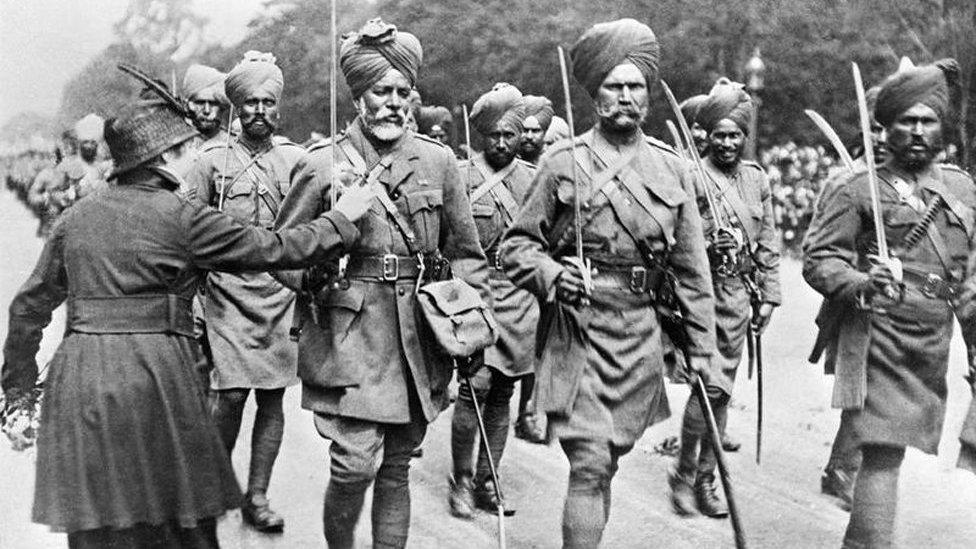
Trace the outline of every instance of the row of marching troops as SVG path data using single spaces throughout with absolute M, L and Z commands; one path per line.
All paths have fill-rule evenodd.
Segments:
M 678 456 L 667 477 L 676 513 L 728 516 L 715 476 L 723 452 L 739 448 L 723 434 L 736 372 L 748 342 L 758 340 L 780 302 L 779 249 L 768 181 L 760 166 L 741 157 L 755 108 L 742 86 L 725 79 L 679 106 L 688 145 L 672 147 L 641 132 L 659 77 L 660 47 L 651 28 L 631 18 L 593 25 L 570 48 L 572 75 L 593 101 L 598 121 L 583 134 L 541 145 L 554 117 L 551 102 L 500 82 L 476 101 L 468 120 L 486 145 L 460 162 L 444 143 L 447 110 L 411 105 L 423 57 L 419 39 L 377 18 L 343 40 L 337 59 L 359 115 L 342 133 L 304 148 L 276 135 L 285 84 L 273 55 L 251 51 L 227 74 L 196 64 L 186 74 L 183 106 L 164 92 L 124 109 L 104 125 L 116 180 L 63 213 L 32 276 L 14 301 L 4 355 L 3 387 L 8 397 L 35 387 L 40 333 L 56 306 L 68 300 L 68 331 L 46 381 L 33 520 L 66 532 L 72 548 L 168 539 L 168 546 L 216 547 L 215 518 L 240 505 L 244 520 L 261 531 L 280 532 L 284 524 L 265 496 L 282 438 L 284 389 L 300 379 L 302 407 L 313 412 L 315 428 L 332 445 L 322 518 L 328 546 L 349 548 L 370 486 L 373 547 L 405 547 L 410 523 L 409 467 L 431 422 L 450 404 L 453 369 L 462 381 L 451 421 L 452 460 L 447 500 L 452 515 L 470 519 L 479 509 L 511 513 L 495 474 L 508 438 L 512 396 L 520 381 L 517 435 L 533 442 L 557 440 L 570 465 L 562 528 L 563 547 L 598 547 L 611 509 L 611 484 L 619 463 L 647 428 L 670 415 L 664 384 L 669 369 L 699 384 L 684 408 Z M 945 413 L 948 353 L 954 315 L 971 334 L 976 187 L 965 171 L 933 162 L 943 143 L 957 66 L 952 61 L 899 69 L 871 92 L 874 156 L 837 173 L 823 193 L 804 245 L 804 277 L 824 298 L 816 354 L 836 376 L 833 404 L 844 413 L 821 487 L 851 508 L 844 547 L 891 546 L 899 466 L 908 445 L 935 454 Z M 498 342 L 459 361 L 440 352 L 420 314 L 416 291 L 446 270 L 476 289 L 497 322 Z M 246 493 L 242 496 L 227 456 L 238 438 L 245 402 L 253 390 L 257 402 Z M 976 471 L 976 419 L 969 413 L 959 465 Z M 209 371 L 206 404 L 195 373 Z

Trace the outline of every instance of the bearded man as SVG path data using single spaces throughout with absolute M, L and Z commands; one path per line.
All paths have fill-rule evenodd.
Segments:
M 461 182 L 452 152 L 438 142 L 408 130 L 409 100 L 422 61 L 422 48 L 416 37 L 376 18 L 344 40 L 338 53 L 341 67 L 359 115 L 336 141 L 315 146 L 293 172 L 291 193 L 284 202 L 277 226 L 290 228 L 331 209 L 331 185 L 369 185 L 383 194 L 359 225 L 361 236 L 341 265 L 328 265 L 329 280 L 321 280 L 322 269 L 309 273 L 286 273 L 279 275 L 300 292 L 299 372 L 303 385 L 302 406 L 313 411 L 318 433 L 330 441 L 330 474 L 323 511 L 325 539 L 332 549 L 354 547 L 354 531 L 362 510 L 366 490 L 372 485 L 372 546 L 403 548 L 407 542 L 410 520 L 409 466 L 411 452 L 421 444 L 428 426 L 450 402 L 447 388 L 453 369 L 451 358 L 440 351 L 428 327 L 421 323 L 416 289 L 449 266 L 454 275 L 476 288 L 487 304 L 491 302 L 485 257 L 480 245 L 465 185 Z
M 550 433 L 558 440 L 569 461 L 569 480 L 563 515 L 563 547 L 586 548 L 598 546 L 611 509 L 611 483 L 621 457 L 630 451 L 646 427 L 668 417 L 657 296 L 662 295 L 665 269 L 677 278 L 672 291 L 686 321 L 692 370 L 704 370 L 714 347 L 714 302 L 701 222 L 694 198 L 694 185 L 686 164 L 668 146 L 642 134 L 641 125 L 649 111 L 649 89 L 658 79 L 659 45 L 651 29 L 631 18 L 591 26 L 570 50 L 574 77 L 592 97 L 598 118 L 596 126 L 573 141 L 558 142 L 543 158 L 527 201 L 503 240 L 501 259 L 507 275 L 517 285 L 533 293 L 541 304 L 536 392 L 540 409 L 548 414 Z M 574 250 L 574 193 L 580 189 L 583 254 L 594 270 L 588 278 Z
M 204 316 L 214 368 L 211 373 L 211 410 L 228 453 L 232 452 L 239 433 L 245 403 L 253 389 L 258 404 L 252 433 L 248 488 L 242 507 L 243 519 L 259 531 L 278 532 L 283 531 L 284 519 L 271 509 L 266 496 L 274 463 L 280 448 L 284 427 L 282 402 L 286 387 L 296 382 L 297 352 L 288 336 L 294 305 L 294 293 L 263 271 L 235 273 L 212 273 L 208 276 L 203 303 Z M 291 170 L 304 155 L 304 149 L 286 140 L 272 139 L 280 121 L 280 100 L 283 89 L 283 78 L 272 54 L 249 51 L 225 78 L 225 93 L 239 114 L 243 132 L 233 141 L 215 140 L 202 151 L 186 179 L 189 187 L 195 189 L 194 200 L 217 208 L 246 224 L 271 228 L 288 189 Z
M 752 101 L 741 85 L 722 79 L 698 106 L 694 119 L 706 134 L 708 155 L 703 163 L 707 184 L 715 198 L 716 211 L 710 211 L 702 188 L 699 201 L 712 271 L 712 281 L 715 298 L 716 350 L 706 383 L 715 416 L 726 450 L 739 448 L 725 436 L 729 399 L 750 327 L 759 336 L 767 325 L 774 309 L 781 301 L 779 274 L 780 255 L 770 185 L 763 169 L 756 163 L 742 160 L 742 154 L 751 119 L 755 114 Z M 669 472 L 672 503 L 676 512 L 687 515 L 699 511 L 704 515 L 717 518 L 727 516 L 728 508 L 716 492 L 715 473 L 717 462 L 702 410 L 695 395 L 690 395 L 686 405 L 682 424 L 681 447 L 675 468 Z
M 224 82 L 226 75 L 214 68 L 199 64 L 194 64 L 187 68 L 183 81 L 182 89 L 188 109 L 192 115 L 191 122 L 202 137 L 201 150 L 205 149 L 221 138 L 222 124 L 225 124 L 226 113 L 229 102 L 224 92 Z
M 973 284 L 968 260 L 973 251 L 973 221 L 976 190 L 972 179 L 959 169 L 934 162 L 944 143 L 943 136 L 950 113 L 950 88 L 958 79 L 958 64 L 953 59 L 900 71 L 883 81 L 874 110 L 875 119 L 886 128 L 889 156 L 876 172 L 885 232 L 892 259 L 877 257 L 868 175 L 863 169 L 849 175 L 825 198 L 813 222 L 814 231 L 805 239 L 803 277 L 816 291 L 845 310 L 831 319 L 840 326 L 820 326 L 836 334 L 836 354 L 827 358 L 836 375 L 832 405 L 841 409 L 861 450 L 862 462 L 854 484 L 852 509 L 843 547 L 888 547 L 892 546 L 899 472 L 907 445 L 931 454 L 937 452 L 944 420 L 947 389 L 946 376 L 954 312 L 961 319 L 968 342 L 972 340 Z
M 471 188 L 472 211 L 482 246 L 489 260 L 489 280 L 493 297 L 493 312 L 499 328 L 499 341 L 485 353 L 485 367 L 472 375 L 470 381 L 461 385 L 452 420 L 452 444 L 453 474 L 449 502 L 452 514 L 462 518 L 471 518 L 475 507 L 491 512 L 497 512 L 498 503 L 488 463 L 488 450 L 482 443 L 473 457 L 479 433 L 473 398 L 483 412 L 488 445 L 496 468 L 500 463 L 508 437 L 510 403 L 516 381 L 533 373 L 535 328 L 538 320 L 538 308 L 534 297 L 525 290 L 516 287 L 507 279 L 498 259 L 499 245 L 503 233 L 511 224 L 528 193 L 535 171 L 534 166 L 516 158 L 526 110 L 522 93 L 512 85 L 499 83 L 475 102 L 470 115 L 471 124 L 486 140 L 486 150 L 470 160 L 459 162 L 463 181 Z
M 525 117 L 522 123 L 522 130 L 518 153 L 519 158 L 531 164 L 537 164 L 545 149 L 545 135 L 553 119 L 554 111 L 551 101 L 545 97 L 526 95 L 524 99 Z

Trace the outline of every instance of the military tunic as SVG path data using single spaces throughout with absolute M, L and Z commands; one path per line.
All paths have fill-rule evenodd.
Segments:
M 203 308 L 214 365 L 211 378 L 213 388 L 217 390 L 239 388 L 276 389 L 296 383 L 296 349 L 288 334 L 294 309 L 295 294 L 266 272 L 215 273 L 208 274 L 204 291 Z M 292 143 L 276 143 L 264 151 L 250 151 L 240 140 L 233 141 L 229 153 L 225 143 L 216 142 L 204 149 L 186 179 L 189 186 L 196 189 L 193 200 L 216 208 L 221 201 L 219 188 L 223 187 L 223 211 L 243 223 L 271 229 L 284 196 L 288 193 L 291 170 L 305 154 L 304 149 Z
M 303 383 L 302 406 L 331 418 L 355 418 L 372 422 L 403 424 L 412 422 L 411 401 L 415 402 L 426 422 L 432 421 L 448 404 L 447 386 L 452 376 L 453 361 L 439 350 L 421 317 L 414 292 L 416 279 L 401 279 L 395 282 L 353 278 L 346 289 L 327 289 L 310 301 L 300 275 L 283 273 L 281 277 L 300 292 L 301 333 L 298 348 L 299 376 Z M 430 257 L 440 251 L 450 262 L 454 275 L 476 288 L 487 303 L 491 303 L 485 257 L 479 242 L 465 186 L 460 182 L 456 161 L 448 148 L 424 136 L 407 132 L 396 145 L 388 164 L 377 179 L 415 233 L 415 249 Z M 310 148 L 308 156 L 295 167 L 291 190 L 282 207 L 277 226 L 283 228 L 299 225 L 330 209 L 332 144 L 324 143 Z M 368 213 L 358 223 L 362 236 L 347 253 L 355 257 L 411 256 L 402 235 L 377 199 Z M 352 147 L 371 170 L 381 158 L 356 121 L 338 141 L 336 177 L 347 183 L 363 176 L 344 147 Z M 321 433 L 329 434 L 330 419 L 316 421 Z
M 779 306 L 781 300 L 779 269 L 780 258 L 779 237 L 776 231 L 770 186 L 764 170 L 754 162 L 742 161 L 731 173 L 720 170 L 709 157 L 703 163 L 710 188 L 719 210 L 718 214 L 726 225 L 738 229 L 744 237 L 744 254 L 754 270 L 754 278 L 764 302 Z M 717 265 L 713 265 L 712 276 L 716 310 L 716 354 L 711 363 L 709 384 L 720 388 L 727 394 L 731 394 L 737 368 L 740 363 L 751 314 L 751 297 L 739 272 L 723 273 L 717 271 Z M 710 238 L 716 230 L 716 224 L 703 193 L 699 188 L 698 203 L 706 236 Z
M 909 197 L 902 197 L 895 187 L 898 181 L 911 182 L 913 175 L 901 172 L 889 162 L 878 169 L 879 187 L 887 240 L 892 253 L 902 261 L 907 276 L 902 298 L 894 300 L 878 293 L 867 308 L 857 292 L 867 279 L 868 254 L 873 253 L 875 236 L 866 171 L 851 174 L 825 200 L 804 246 L 804 279 L 827 299 L 831 311 L 822 322 L 834 339 L 835 351 L 830 369 L 836 371 L 833 406 L 852 411 L 852 430 L 862 443 L 916 447 L 928 453 L 936 453 L 945 416 L 946 378 L 953 311 L 945 296 L 931 295 L 917 282 L 933 275 L 957 284 L 971 275 L 966 262 L 973 249 L 974 221 L 972 205 L 976 204 L 976 187 L 969 176 L 956 168 L 934 164 L 914 176 L 917 186 L 914 196 L 922 203 L 929 205 L 935 196 L 941 196 L 946 205 L 940 209 L 932 224 L 939 237 L 923 237 L 908 250 L 904 240 L 923 215 Z
M 180 199 L 168 183 L 159 179 L 113 186 L 69 209 L 55 226 L 34 271 L 10 306 L 10 324 L 6 337 L 2 380 L 4 391 L 33 388 L 38 372 L 35 356 L 52 311 L 67 300 L 67 331 L 53 358 L 46 381 L 38 442 L 33 520 L 67 532 L 100 528 L 130 528 L 138 523 L 163 524 L 171 521 L 194 528 L 198 519 L 218 516 L 240 504 L 241 495 L 228 457 L 206 407 L 204 389 L 194 368 L 200 350 L 193 338 L 189 304 L 204 270 L 297 268 L 313 260 L 322 260 L 359 236 L 355 226 L 342 215 L 330 214 L 310 227 L 278 234 L 246 227 L 213 210 Z
M 583 252 L 598 272 L 589 306 L 578 310 L 555 300 L 556 279 L 562 270 L 559 258 L 575 255 L 572 218 L 574 189 L 572 159 L 567 141 L 550 149 L 538 170 L 528 201 L 507 233 L 502 246 L 502 263 L 515 284 L 532 292 L 542 304 L 538 343 L 537 389 L 540 409 L 548 413 L 554 437 L 605 440 L 622 447 L 631 447 L 648 426 L 670 415 L 664 389 L 661 327 L 651 291 L 631 291 L 626 284 L 615 283 L 608 273 L 621 270 L 638 275 L 646 264 L 644 249 L 668 265 L 677 278 L 676 293 L 681 310 L 688 322 L 690 354 L 710 357 L 714 348 L 714 304 L 700 216 L 693 199 L 694 189 L 686 164 L 666 146 L 654 140 L 642 141 L 620 150 L 593 130 L 575 138 L 579 178 L 583 200 Z M 604 169 L 628 154 L 634 155 L 608 185 L 609 193 L 617 193 L 638 220 L 640 245 L 628 232 L 606 196 L 589 187 Z
M 498 256 L 501 238 L 527 197 L 535 172 L 534 166 L 519 159 L 515 159 L 493 177 L 503 174 L 502 182 L 472 203 L 472 211 L 482 247 L 488 259 L 490 274 L 489 278 L 493 299 L 493 313 L 498 324 L 499 338 L 496 344 L 486 350 L 485 363 L 510 377 L 516 377 L 533 373 L 535 334 L 538 318 L 538 303 L 532 294 L 512 284 L 502 269 Z M 473 163 L 466 161 L 459 162 L 462 180 L 473 192 L 486 183 L 485 174 L 494 174 L 495 170 L 488 165 L 483 155 L 479 154 L 473 159 Z

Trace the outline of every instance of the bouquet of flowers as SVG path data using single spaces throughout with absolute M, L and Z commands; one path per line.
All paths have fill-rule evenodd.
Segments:
M 40 424 L 41 415 L 40 413 L 43 390 L 42 384 L 38 384 L 33 390 L 8 395 L 0 396 L 0 429 L 8 438 L 14 450 L 22 451 L 33 446 L 36 440 Z

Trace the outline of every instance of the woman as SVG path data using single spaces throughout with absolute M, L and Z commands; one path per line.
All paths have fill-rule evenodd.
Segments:
M 352 244 L 360 236 L 354 223 L 367 211 L 372 195 L 366 187 L 347 190 L 334 209 L 307 225 L 276 233 L 242 225 L 214 209 L 193 204 L 175 195 L 180 174 L 191 160 L 190 141 L 196 134 L 170 96 L 166 101 L 145 102 L 125 108 L 119 116 L 107 122 L 105 136 L 116 166 L 112 176 L 118 183 L 74 204 L 58 221 L 34 271 L 10 307 L 10 325 L 5 345 L 2 384 L 9 401 L 34 386 L 37 378 L 36 351 L 53 309 L 67 301 L 67 332 L 51 363 L 42 410 L 43 424 L 39 435 L 33 520 L 68 534 L 69 547 L 217 547 L 215 518 L 238 506 L 242 498 L 229 460 L 205 406 L 203 387 L 194 366 L 200 352 L 194 337 L 190 302 L 203 271 L 297 268 L 326 260 Z

